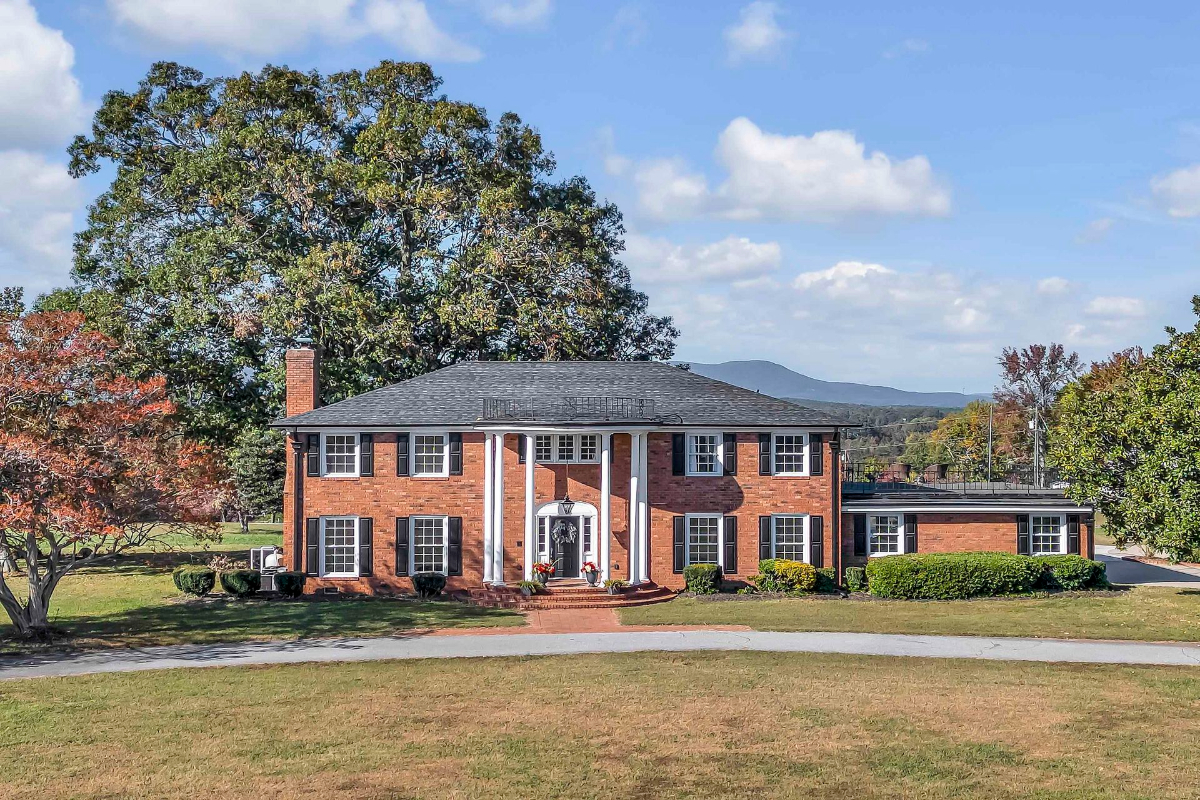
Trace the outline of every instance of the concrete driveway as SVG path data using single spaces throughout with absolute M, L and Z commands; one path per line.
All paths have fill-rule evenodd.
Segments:
M 1162 566 L 1155 564 L 1149 564 L 1123 559 L 1123 555 L 1140 555 L 1140 551 L 1122 551 L 1112 546 L 1096 545 L 1096 559 L 1106 564 L 1108 577 L 1112 583 L 1121 584 L 1200 588 L 1200 569 L 1178 566 Z

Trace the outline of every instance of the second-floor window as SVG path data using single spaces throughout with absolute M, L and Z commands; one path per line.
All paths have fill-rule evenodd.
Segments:
M 776 475 L 784 475 L 799 476 L 808 474 L 808 436 L 802 432 L 780 432 L 774 434 L 772 438 L 772 472 Z
M 445 434 L 415 434 L 413 438 L 412 453 L 412 475 L 417 476 L 448 476 L 447 457 L 447 438 Z
M 687 438 L 687 452 L 686 475 L 718 475 L 722 474 L 721 463 L 722 435 L 718 433 L 688 433 Z
M 326 476 L 358 476 L 359 464 L 359 439 L 358 434 L 324 434 L 322 442 L 323 455 L 322 462 L 322 474 Z
M 534 437 L 535 460 L 540 463 L 596 463 L 599 459 L 599 434 L 539 434 Z

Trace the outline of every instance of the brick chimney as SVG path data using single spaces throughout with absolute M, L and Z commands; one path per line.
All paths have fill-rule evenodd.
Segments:
M 287 350 L 286 355 L 286 415 L 291 416 L 313 410 L 320 405 L 320 354 L 317 348 L 310 346 L 303 346 Z

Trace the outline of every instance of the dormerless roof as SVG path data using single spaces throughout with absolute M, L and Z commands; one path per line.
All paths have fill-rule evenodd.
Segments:
M 484 419 L 485 400 L 503 400 L 540 410 L 536 419 L 520 421 L 526 425 L 619 425 L 644 424 L 674 426 L 849 426 L 854 424 L 824 413 L 658 362 L 560 361 L 552 362 L 464 362 L 272 423 L 279 427 L 445 426 L 506 424 L 504 419 Z M 629 398 L 653 402 L 653 418 L 607 420 L 545 410 L 561 407 L 564 398 Z

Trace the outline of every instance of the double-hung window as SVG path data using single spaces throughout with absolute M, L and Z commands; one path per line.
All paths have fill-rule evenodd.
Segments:
M 805 562 L 809 561 L 807 549 L 807 515 L 774 515 L 771 520 L 772 528 L 773 558 L 784 559 Z
M 717 475 L 722 474 L 722 433 L 687 433 L 686 474 L 690 476 Z
M 903 534 L 902 521 L 900 515 L 867 515 L 869 550 L 869 556 L 882 556 L 903 553 Z
M 534 436 L 534 452 L 535 460 L 540 463 L 594 463 L 599 461 L 599 434 L 539 434 Z
M 687 564 L 720 564 L 722 515 L 700 515 L 686 515 L 687 533 Z
M 356 477 L 359 473 L 359 437 L 357 433 L 327 433 L 322 436 L 322 475 L 334 477 Z
M 443 516 L 418 516 L 410 518 L 412 565 L 411 574 L 429 572 L 445 574 L 447 570 L 448 518 Z
M 1064 520 L 1061 515 L 1032 515 L 1030 521 L 1031 543 L 1031 554 L 1036 555 L 1047 555 L 1064 553 L 1066 534 Z
M 800 431 L 792 432 L 777 432 L 772 435 L 772 471 L 773 475 L 794 476 L 803 476 L 808 475 L 808 435 Z
M 448 476 L 447 435 L 443 433 L 430 434 L 426 433 L 418 433 L 413 435 L 412 450 L 412 475 L 417 476 L 443 477 Z
M 355 577 L 359 575 L 358 519 L 354 517 L 322 517 L 321 522 L 321 564 L 320 573 L 322 577 L 338 578 L 343 577 Z

